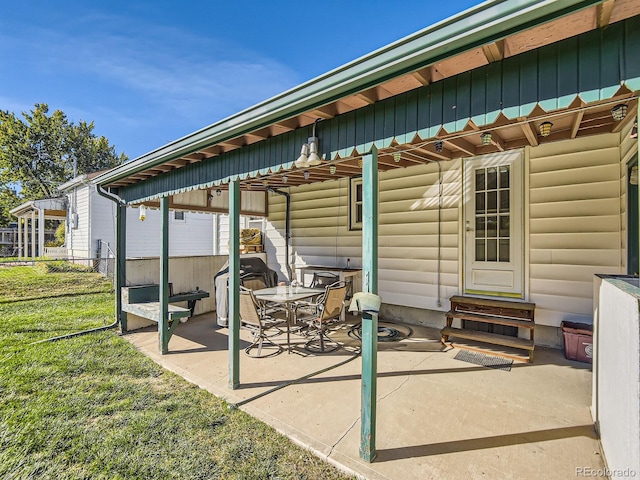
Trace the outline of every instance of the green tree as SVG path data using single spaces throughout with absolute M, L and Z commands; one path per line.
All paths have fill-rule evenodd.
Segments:
M 32 200 L 57 196 L 57 187 L 73 177 L 75 163 L 78 175 L 97 171 L 114 167 L 126 161 L 127 157 L 123 154 L 118 155 L 113 147 L 104 136 L 97 137 L 93 132 L 94 124 L 82 121 L 77 124 L 70 122 L 62 111 L 57 110 L 50 114 L 48 104 L 35 104 L 35 108 L 28 113 L 22 112 L 23 119 L 18 118 L 14 113 L 0 110 L 0 186 L 12 184 L 20 185 L 20 195 L 23 200 Z
M 21 203 L 21 198 L 17 194 L 15 190 L 6 185 L 0 187 L 0 227 L 7 227 L 11 222 L 15 222 L 16 218 L 9 213 L 11 209 L 17 206 Z

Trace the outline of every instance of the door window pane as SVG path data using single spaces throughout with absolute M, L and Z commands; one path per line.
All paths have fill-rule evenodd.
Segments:
M 509 238 L 510 234 L 510 217 L 507 215 L 502 215 L 498 218 L 500 219 L 499 236 L 502 238 Z
M 485 240 L 476 240 L 476 261 L 485 261 Z
M 485 205 L 485 193 L 483 192 L 479 192 L 481 193 L 476 193 L 476 212 L 477 214 L 481 214 L 485 213 L 486 206 Z
M 509 262 L 510 260 L 510 243 L 509 239 L 500 239 L 499 242 L 499 261 L 502 262 Z
M 499 217 L 493 216 L 488 216 L 487 219 L 487 235 L 485 236 L 493 238 L 497 237 L 497 231 L 498 233 L 497 224 L 497 218 Z
M 509 212 L 510 208 L 509 190 L 502 190 L 498 193 L 500 193 L 500 212 Z
M 499 262 L 510 262 L 510 174 L 510 165 L 496 167 L 481 168 L 475 169 L 475 239 L 476 261 Z
M 497 261 L 497 240 L 493 239 L 488 239 L 487 242 L 487 246 L 486 261 L 493 262 Z
M 490 167 L 492 168 L 487 168 L 487 190 L 492 190 L 497 189 L 498 182 L 497 181 L 497 169 L 494 167 Z
M 476 219 L 476 238 L 485 238 L 486 236 L 485 216 L 478 216 Z
M 484 191 L 485 189 L 485 169 L 477 169 L 476 172 L 476 186 L 475 184 L 476 191 Z

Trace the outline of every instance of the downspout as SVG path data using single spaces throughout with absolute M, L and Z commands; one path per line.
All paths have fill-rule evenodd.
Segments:
M 90 333 L 102 331 L 117 327 L 121 316 L 121 301 L 120 292 L 116 292 L 116 316 L 114 322 L 108 325 L 73 333 L 50 338 L 31 343 L 31 345 L 71 338 Z M 96 185 L 96 190 L 98 194 L 118 204 L 124 204 L 125 202 L 118 196 L 102 189 L 100 185 Z
M 441 294 L 441 223 L 442 201 L 442 195 L 443 191 L 441 165 L 440 161 L 437 162 L 438 168 L 438 178 L 439 191 L 438 200 L 438 226 L 437 255 L 437 306 L 440 307 L 442 306 Z
M 290 262 L 289 254 L 290 232 L 290 194 L 276 189 L 272 187 L 267 187 L 267 190 L 280 195 L 284 196 L 286 199 L 286 208 L 285 231 L 285 250 L 286 266 L 288 277 L 289 282 L 293 281 L 293 277 Z

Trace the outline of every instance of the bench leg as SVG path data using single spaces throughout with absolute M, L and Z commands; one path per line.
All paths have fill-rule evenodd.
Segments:
M 446 325 L 447 327 L 451 327 L 452 326 L 453 318 L 448 316 L 446 318 Z M 442 343 L 444 343 L 448 341 L 449 335 L 442 335 L 441 338 Z

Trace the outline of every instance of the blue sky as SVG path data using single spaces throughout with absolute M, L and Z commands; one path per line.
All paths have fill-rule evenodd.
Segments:
M 408 0 L 367 1 L 331 0 L 308 2 L 273 0 L 259 2 L 179 1 L 167 2 L 106 0 L 78 1 L 27 0 L 23 2 L 4 1 L 0 11 L 0 109 L 20 114 L 33 108 L 35 103 L 47 103 L 51 110 L 60 109 L 74 122 L 82 120 L 95 122 L 94 134 L 106 136 L 119 153 L 124 152 L 132 159 L 253 105 L 479 3 L 471 0 L 428 1 Z

